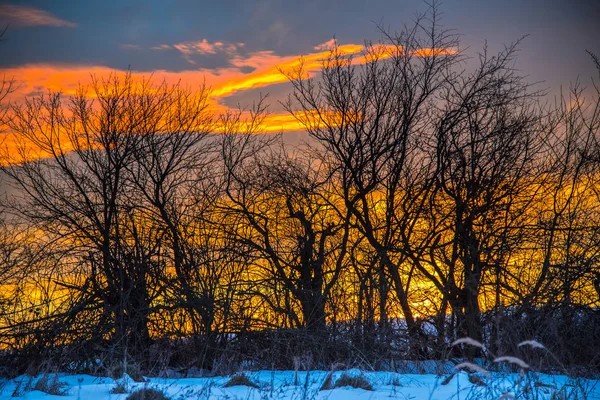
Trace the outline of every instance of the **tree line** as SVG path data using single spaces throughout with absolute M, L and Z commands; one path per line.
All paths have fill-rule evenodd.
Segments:
M 497 354 L 515 351 L 520 340 L 535 339 L 548 345 L 561 363 L 600 365 L 598 345 L 589 339 L 600 333 L 600 169 L 600 87 L 576 85 L 553 101 L 514 68 L 518 42 L 493 55 L 485 49 L 473 58 L 461 52 L 457 34 L 439 28 L 435 9 L 398 33 L 382 32 L 381 42 L 366 45 L 361 61 L 332 50 L 316 77 L 301 67 L 286 72 L 292 90 L 281 106 L 298 120 L 309 138 L 303 145 L 292 146 L 279 136 L 261 134 L 261 125 L 268 112 L 266 97 L 247 108 L 217 114 L 210 108 L 210 90 L 136 79 L 129 74 L 98 78 L 72 96 L 51 93 L 5 107 L 2 120 L 23 146 L 4 155 L 2 171 L 12 188 L 2 203 L 0 233 L 0 342 L 3 364 L 18 372 L 50 360 L 66 368 L 82 368 L 130 359 L 150 371 L 163 366 L 214 368 L 230 359 L 286 368 L 298 357 L 310 358 L 317 365 L 356 359 L 375 364 L 397 358 L 422 359 L 478 355 L 478 351 L 448 346 L 457 338 L 470 337 Z

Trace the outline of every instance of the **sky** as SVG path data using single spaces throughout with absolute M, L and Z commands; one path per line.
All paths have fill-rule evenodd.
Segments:
M 0 46 L 0 74 L 15 81 L 17 90 L 10 97 L 15 101 L 44 92 L 49 89 L 72 93 L 79 84 L 89 82 L 91 73 L 100 76 L 129 69 L 138 74 L 174 82 L 180 79 L 191 87 L 205 82 L 214 89 L 214 101 L 224 107 L 250 103 L 262 93 L 271 93 L 274 117 L 269 128 L 273 131 L 285 131 L 292 128 L 275 101 L 290 89 L 276 69 L 294 64 L 301 55 L 316 62 L 326 54 L 333 36 L 342 49 L 350 53 L 358 52 L 365 40 L 377 41 L 380 36 L 377 25 L 398 31 L 404 23 L 410 24 L 417 12 L 426 10 L 427 4 L 420 0 L 256 0 L 231 0 L 209 1 L 185 0 L 103 0 L 99 1 L 61 0 L 4 1 L 0 2 L 0 27 L 7 27 Z M 528 35 L 522 44 L 517 67 L 533 81 L 540 81 L 541 88 L 557 89 L 579 78 L 585 80 L 597 73 L 585 49 L 600 54 L 600 25 L 597 21 L 600 10 L 600 0 L 506 0 L 498 1 L 476 0 L 446 0 L 440 4 L 444 28 L 455 29 L 461 36 L 461 47 L 471 56 L 482 49 L 486 41 L 492 51 Z

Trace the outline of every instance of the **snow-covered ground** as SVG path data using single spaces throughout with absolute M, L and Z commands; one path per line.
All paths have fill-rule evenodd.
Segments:
M 448 375 L 440 377 L 432 374 L 417 375 L 386 372 L 368 372 L 351 370 L 336 372 L 333 376 L 333 384 L 345 373 L 351 376 L 363 376 L 373 387 L 372 391 L 348 387 L 341 387 L 330 390 L 320 390 L 329 373 L 323 371 L 297 372 L 291 371 L 271 371 L 247 372 L 246 376 L 260 387 L 252 388 L 245 386 L 223 387 L 231 377 L 189 378 L 178 379 L 146 378 L 147 382 L 136 383 L 128 379 L 123 382 L 130 393 L 143 388 L 152 388 L 160 390 L 170 399 L 238 399 L 242 400 L 293 399 L 338 399 L 342 400 L 365 399 L 489 399 L 507 398 L 545 399 L 600 399 L 600 380 L 573 380 L 561 375 L 527 374 L 493 374 L 487 377 L 470 378 L 464 371 L 456 374 L 448 382 Z M 63 396 L 54 396 L 33 389 L 38 378 L 22 377 L 9 381 L 0 381 L 0 399 L 8 399 L 14 396 L 25 399 L 82 399 L 110 399 L 117 400 L 124 399 L 129 395 L 111 393 L 118 382 L 112 379 L 83 375 L 60 375 L 59 380 L 67 394 Z

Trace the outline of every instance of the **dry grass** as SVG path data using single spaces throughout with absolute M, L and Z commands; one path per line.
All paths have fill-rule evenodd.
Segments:
M 148 388 L 144 388 L 134 392 L 127 397 L 126 400 L 169 400 L 169 398 L 162 392 L 155 389 Z
M 402 387 L 403 386 L 398 377 L 395 377 L 391 378 L 388 384 L 392 386 L 398 387 Z
M 67 384 L 58 380 L 58 375 L 54 374 L 52 375 L 48 374 L 44 374 L 36 383 L 32 390 L 40 391 L 51 395 L 60 396 L 64 396 L 68 394 Z
M 254 388 L 258 389 L 259 385 L 251 380 L 249 377 L 242 373 L 240 374 L 236 374 L 229 379 L 223 386 L 225 388 L 237 386 L 245 386 Z
M 333 380 L 333 371 L 330 371 L 327 375 L 319 390 L 321 391 L 326 390 L 330 390 L 334 387 L 332 386 Z
M 369 391 L 373 391 L 373 388 L 369 381 L 362 375 L 353 376 L 343 373 L 335 382 L 332 388 L 338 388 L 348 386 L 355 388 Z
M 117 381 L 113 387 L 110 392 L 112 394 L 124 394 L 128 392 L 127 384 L 123 381 Z

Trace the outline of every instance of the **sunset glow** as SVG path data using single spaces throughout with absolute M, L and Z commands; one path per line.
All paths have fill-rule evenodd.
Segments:
M 333 40 L 314 47 L 316 51 L 305 55 L 287 56 L 278 56 L 272 51 L 263 51 L 251 53 L 243 56 L 236 53 L 237 49 L 243 47 L 243 43 L 227 46 L 220 42 L 210 44 L 205 40 L 193 45 L 175 45 L 174 47 L 186 55 L 196 52 L 212 54 L 223 49 L 232 55 L 230 68 L 202 69 L 173 72 L 158 70 L 150 74 L 131 70 L 132 78 L 136 80 L 151 78 L 155 83 L 163 80 L 171 86 L 183 81 L 185 87 L 199 88 L 205 85 L 211 90 L 211 101 L 210 108 L 215 112 L 227 112 L 228 108 L 222 103 L 226 98 L 236 93 L 263 87 L 268 94 L 269 86 L 288 82 L 287 73 L 293 74 L 301 68 L 306 77 L 313 77 L 332 54 L 343 57 L 353 57 L 353 64 L 361 64 L 400 55 L 403 49 L 390 45 L 377 45 L 367 48 L 363 45 L 351 44 L 339 45 Z M 50 92 L 59 92 L 68 97 L 76 94 L 79 88 L 89 86 L 94 80 L 101 81 L 110 76 L 119 75 L 124 76 L 128 71 L 113 70 L 102 66 L 26 65 L 22 67 L 6 69 L 3 73 L 13 81 L 14 89 L 6 98 L 15 105 L 37 96 L 46 95 Z M 264 120 L 261 128 L 262 132 L 271 133 L 300 130 L 304 128 L 296 116 L 281 112 L 269 114 Z M 19 142 L 7 131 L 3 139 L 4 153 L 4 163 L 8 159 L 16 160 L 23 159 L 23 150 L 30 160 L 49 155 L 34 148 L 28 148 L 27 143 Z M 422 49 L 412 52 L 415 57 L 443 56 L 456 54 L 457 49 Z M 241 72 L 245 68 L 252 68 L 253 72 L 247 73 Z M 165 50 L 159 46 L 156 50 Z M 216 131 L 222 130 L 216 126 Z

